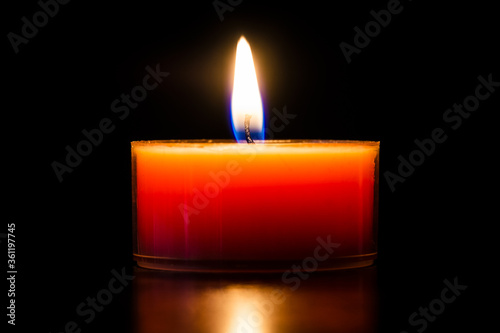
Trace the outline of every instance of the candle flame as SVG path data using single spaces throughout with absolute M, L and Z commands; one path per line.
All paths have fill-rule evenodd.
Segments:
M 231 115 L 233 130 L 236 139 L 239 143 L 245 141 L 245 115 L 251 116 L 250 121 L 250 132 L 253 139 L 259 140 L 263 140 L 264 136 L 264 129 L 263 110 L 254 63 L 250 46 L 246 39 L 242 36 L 237 45 L 235 67 L 233 87 L 231 103 Z

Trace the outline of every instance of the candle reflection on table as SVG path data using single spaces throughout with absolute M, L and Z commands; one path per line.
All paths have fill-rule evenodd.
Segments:
M 304 273 L 297 275 L 293 283 L 285 283 L 279 275 L 198 275 L 182 274 L 136 268 L 133 284 L 133 319 L 134 331 L 151 333 L 160 332 L 214 332 L 235 333 L 306 332 L 376 332 L 377 319 L 376 266 L 364 268 L 340 271 Z

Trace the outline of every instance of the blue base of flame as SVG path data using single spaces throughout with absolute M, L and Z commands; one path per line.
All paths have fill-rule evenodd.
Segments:
M 237 132 L 233 130 L 234 136 L 237 142 L 240 143 L 247 143 L 245 133 L 244 131 Z M 264 140 L 264 131 L 257 133 L 252 133 L 251 131 L 251 136 L 252 140 L 256 140 L 260 141 Z
M 255 140 L 261 141 L 265 139 L 265 121 L 263 125 L 261 131 L 254 131 L 250 130 L 250 133 L 252 140 L 257 141 Z M 233 132 L 235 138 L 238 143 L 247 143 L 246 138 L 245 131 L 237 131 L 234 126 L 234 124 L 232 124 L 232 128 Z

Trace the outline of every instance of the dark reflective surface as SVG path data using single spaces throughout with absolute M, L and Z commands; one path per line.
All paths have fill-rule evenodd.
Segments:
M 378 302 L 376 283 L 376 265 L 366 268 L 332 272 L 296 273 L 289 274 L 285 280 L 281 275 L 211 275 L 175 274 L 167 272 L 135 268 L 135 278 L 133 282 L 132 315 L 132 327 L 134 332 L 225 332 L 230 333 L 307 332 L 377 332 Z

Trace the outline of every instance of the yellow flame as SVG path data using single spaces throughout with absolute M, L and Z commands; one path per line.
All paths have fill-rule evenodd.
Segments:
M 263 125 L 263 110 L 261 98 L 258 85 L 256 73 L 250 46 L 246 39 L 242 36 L 237 45 L 235 67 L 234 79 L 231 104 L 231 112 L 233 127 L 236 132 L 240 132 L 244 131 L 244 123 L 245 115 L 251 115 L 250 126 L 250 131 L 261 133 Z

